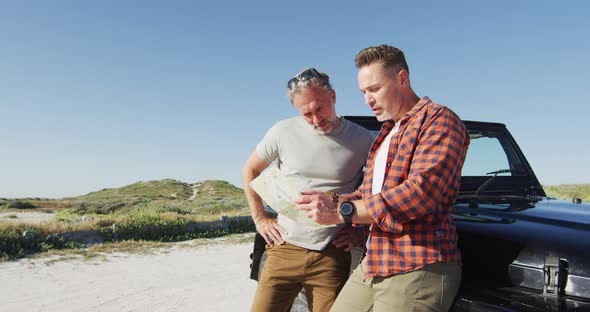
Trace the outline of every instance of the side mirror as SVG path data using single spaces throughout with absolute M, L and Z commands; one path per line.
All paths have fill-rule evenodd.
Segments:
M 582 199 L 578 197 L 574 197 L 572 200 L 572 203 L 575 204 L 582 204 Z

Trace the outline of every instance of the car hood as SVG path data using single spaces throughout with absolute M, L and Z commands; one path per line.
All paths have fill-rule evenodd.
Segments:
M 521 212 L 523 216 L 527 216 L 542 219 L 548 222 L 558 222 L 562 221 L 582 225 L 590 225 L 590 204 L 575 204 L 568 202 L 551 198 L 543 198 L 540 200 L 531 202 L 533 206 L 529 209 L 526 209 Z
M 458 202 L 453 209 L 453 216 L 459 231 L 486 233 L 493 236 L 530 245 L 541 244 L 545 249 L 549 244 L 555 248 L 581 250 L 587 252 L 590 248 L 590 204 L 574 204 L 550 198 L 539 197 L 534 199 L 509 199 L 503 198 L 496 200 Z

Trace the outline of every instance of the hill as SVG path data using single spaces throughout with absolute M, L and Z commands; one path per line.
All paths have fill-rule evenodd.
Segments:
M 104 189 L 81 196 L 54 200 L 33 198 L 21 199 L 0 199 L 0 260 L 15 259 L 33 253 L 55 249 L 74 248 L 82 247 L 89 243 L 125 240 L 175 241 L 206 237 L 214 237 L 231 233 L 240 233 L 253 230 L 246 200 L 242 190 L 225 181 L 209 180 L 191 184 L 169 179 L 139 182 L 118 188 Z M 219 221 L 220 216 L 247 216 L 224 222 L 206 222 L 204 227 L 195 226 L 201 221 Z M 29 215 L 43 215 L 42 221 L 33 223 Z
M 76 198 L 79 199 L 89 201 L 99 200 L 111 198 L 119 199 L 140 198 L 153 199 L 169 199 L 173 200 L 177 199 L 181 200 L 188 199 L 192 192 L 192 186 L 186 183 L 170 179 L 165 179 L 163 180 L 148 181 L 142 182 L 142 181 L 118 188 L 106 189 L 94 192 L 78 197 Z
M 243 190 L 225 181 L 217 180 L 207 180 L 191 184 L 171 179 L 141 181 L 118 188 L 112 188 L 104 189 L 80 196 L 53 200 L 49 199 L 20 199 L 0 201 L 0 209 L 41 209 L 57 211 L 64 211 L 62 215 L 76 215 L 80 216 L 91 214 L 101 215 L 112 214 L 119 215 L 140 214 L 158 214 L 170 212 L 181 215 L 201 217 L 224 215 L 248 215 L 249 211 Z

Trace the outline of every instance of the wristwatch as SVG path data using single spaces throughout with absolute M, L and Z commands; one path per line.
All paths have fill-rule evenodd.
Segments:
M 339 211 L 343 218 L 346 224 L 352 224 L 352 218 L 355 208 L 355 206 L 353 202 L 349 201 L 345 201 L 340 204 L 340 208 Z

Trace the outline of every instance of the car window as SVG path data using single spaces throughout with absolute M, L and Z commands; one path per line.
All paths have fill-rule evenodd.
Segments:
M 508 160 L 497 138 L 483 137 L 473 137 L 471 140 L 462 170 L 462 176 L 485 176 L 487 172 L 492 172 L 501 169 L 509 168 Z M 511 173 L 502 173 L 501 175 L 508 175 Z
M 469 132 L 471 142 L 469 146 L 464 164 L 462 170 L 462 176 L 487 176 L 495 174 L 499 176 L 512 176 L 525 174 L 522 171 L 523 166 L 503 133 L 494 131 L 488 131 L 474 130 Z

